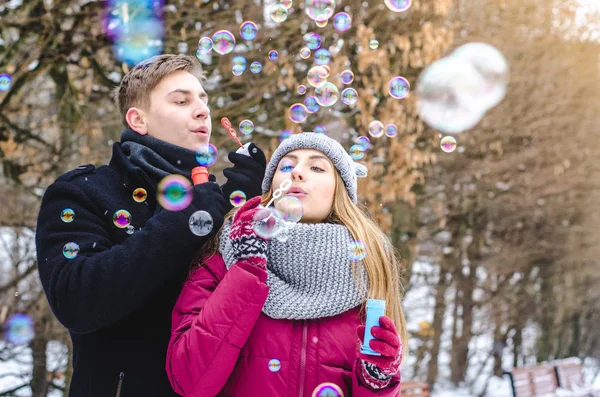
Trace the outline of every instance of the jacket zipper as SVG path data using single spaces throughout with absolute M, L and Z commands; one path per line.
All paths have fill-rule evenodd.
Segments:
M 120 397 L 122 385 L 124 377 L 124 373 L 120 371 L 119 378 L 117 385 L 117 389 L 116 392 L 115 397 Z
M 304 319 L 302 322 L 303 326 L 302 339 L 302 348 L 301 353 L 300 372 L 299 397 L 303 397 L 305 378 L 306 367 L 307 341 L 307 327 L 306 322 Z

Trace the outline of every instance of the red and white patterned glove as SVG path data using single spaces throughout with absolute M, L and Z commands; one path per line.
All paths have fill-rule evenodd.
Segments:
M 236 260 L 245 262 L 265 270 L 267 266 L 267 241 L 257 235 L 253 227 L 254 219 L 256 214 L 264 211 L 266 217 L 270 214 L 263 208 L 257 208 L 261 202 L 261 197 L 257 196 L 248 201 L 238 210 L 234 216 L 229 235 Z
M 373 326 L 370 331 L 374 338 L 369 343 L 371 349 L 381 354 L 381 356 L 368 355 L 358 352 L 360 363 L 357 374 L 363 384 L 375 390 L 387 387 L 390 383 L 393 376 L 399 371 L 402 360 L 402 356 L 403 346 L 396 328 L 392 320 L 386 316 L 381 316 L 379 320 L 380 326 Z M 361 342 L 364 340 L 365 326 L 360 325 L 357 329 L 357 334 Z

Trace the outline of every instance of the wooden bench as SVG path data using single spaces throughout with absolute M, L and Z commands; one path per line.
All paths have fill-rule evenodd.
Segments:
M 547 397 L 554 396 L 558 386 L 557 379 L 554 367 L 550 365 L 541 365 L 532 367 L 516 368 L 504 373 L 511 378 L 511 384 L 514 397 Z
M 428 383 L 413 381 L 401 381 L 401 397 L 430 397 L 430 391 Z
M 581 360 L 577 359 L 566 359 L 562 360 L 557 360 L 553 362 L 559 386 L 560 387 L 565 390 L 572 391 L 574 396 L 589 397 L 600 397 L 600 390 L 593 390 L 585 385 L 583 375 Z

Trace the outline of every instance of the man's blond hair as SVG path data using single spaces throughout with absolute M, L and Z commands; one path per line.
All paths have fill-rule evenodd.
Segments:
M 127 111 L 132 107 L 137 107 L 147 109 L 150 107 L 150 96 L 151 92 L 161 81 L 166 76 L 174 72 L 182 70 L 190 73 L 197 77 L 201 84 L 207 80 L 206 75 L 198 61 L 193 57 L 186 55 L 165 54 L 152 57 L 135 65 L 123 78 L 119 86 L 114 89 L 114 97 L 120 112 L 122 124 L 127 128 L 130 128 L 127 122 L 126 117 Z

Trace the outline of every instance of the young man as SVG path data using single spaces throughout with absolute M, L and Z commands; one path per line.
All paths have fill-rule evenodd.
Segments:
M 228 198 L 232 191 L 241 190 L 250 198 L 260 194 L 266 161 L 263 152 L 252 143 L 248 148 L 249 156 L 239 153 L 228 154 L 234 166 L 223 171 L 229 180 L 221 189 L 212 175 L 206 183 L 193 186 L 191 203 L 183 210 L 175 211 L 157 204 L 157 184 L 166 176 L 177 173 L 190 179 L 192 168 L 198 166 L 195 154 L 200 146 L 208 144 L 211 133 L 211 121 L 207 95 L 201 84 L 206 78 L 194 58 L 178 55 L 161 55 L 138 64 L 124 77 L 115 94 L 125 127 L 120 142 L 114 144 L 110 164 L 96 168 L 92 165 L 81 166 L 59 177 L 47 190 L 43 199 L 38 219 L 36 239 L 39 274 L 48 300 L 56 317 L 69 330 L 73 344 L 73 374 L 69 396 L 78 397 L 138 396 L 151 397 L 177 396 L 170 386 L 165 370 L 166 352 L 171 330 L 171 312 L 189 269 L 191 258 L 211 235 L 200 237 L 190 231 L 189 218 L 196 211 L 207 211 L 213 219 L 213 233 L 221 227 L 225 213 L 231 208 Z

